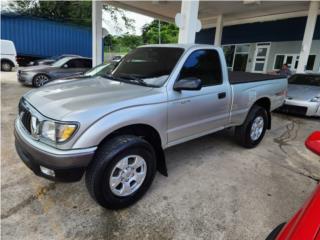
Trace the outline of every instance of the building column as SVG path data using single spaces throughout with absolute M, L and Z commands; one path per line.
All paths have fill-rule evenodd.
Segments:
M 306 25 L 302 44 L 301 49 L 298 66 L 297 69 L 297 73 L 303 73 L 305 72 L 305 68 L 307 64 L 308 59 L 310 52 L 312 41 L 316 23 L 318 12 L 319 6 L 319 2 L 315 1 L 311 1 L 310 4 L 307 21 Z
M 215 33 L 214 45 L 217 46 L 221 46 L 222 37 L 223 25 L 223 19 L 222 15 L 219 15 L 217 18 L 216 24 Z
M 199 20 L 198 21 L 199 0 L 182 0 L 181 5 L 181 13 L 176 16 L 176 22 L 179 28 L 179 38 L 178 42 L 181 43 L 193 43 L 195 42 L 195 38 L 196 32 L 198 32 L 201 28 L 201 24 Z
M 102 46 L 101 42 L 102 38 L 102 10 L 103 6 L 102 1 L 92 1 L 92 63 L 93 67 L 102 63 Z

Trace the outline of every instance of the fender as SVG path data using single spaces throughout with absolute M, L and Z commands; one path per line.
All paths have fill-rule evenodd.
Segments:
M 117 130 L 131 125 L 142 124 L 148 125 L 155 129 L 159 133 L 161 140 L 162 145 L 163 149 L 167 142 L 167 103 L 165 102 L 163 103 L 154 104 L 146 105 L 142 105 L 124 109 L 114 112 L 105 116 L 92 124 L 79 136 L 73 145 L 73 148 L 85 148 L 94 146 L 98 146 L 105 138 L 113 132 Z

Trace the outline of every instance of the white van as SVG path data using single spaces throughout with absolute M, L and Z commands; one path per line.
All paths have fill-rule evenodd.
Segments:
M 11 71 L 12 69 L 13 68 L 18 66 L 17 62 L 16 61 L 16 50 L 15 46 L 13 42 L 8 40 L 2 40 L 1 38 L 0 51 L 1 70 L 2 71 Z

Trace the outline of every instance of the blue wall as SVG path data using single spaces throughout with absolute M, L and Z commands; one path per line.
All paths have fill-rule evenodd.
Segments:
M 18 55 L 22 55 L 38 57 L 45 57 L 64 54 L 76 54 L 88 57 L 92 57 L 92 38 L 91 29 L 74 25 L 57 22 L 44 19 L 24 16 L 10 15 L 1 15 L 1 39 L 6 39 L 14 42 Z
M 246 24 L 231 26 L 227 26 L 223 28 L 222 44 L 245 43 L 258 42 L 264 42 L 287 41 L 302 41 L 304 33 L 306 22 L 306 17 L 300 17 L 298 18 L 294 18 L 283 20 L 276 21 Z M 196 43 L 210 44 L 214 44 L 215 28 L 201 30 L 196 36 Z M 314 39 L 320 39 L 320 17 L 318 16 L 315 30 Z

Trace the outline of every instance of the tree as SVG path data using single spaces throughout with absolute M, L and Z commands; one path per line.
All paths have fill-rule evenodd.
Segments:
M 91 1 L 51 1 L 29 0 L 15 0 L 9 3 L 9 9 L 19 14 L 27 15 L 44 18 L 72 23 L 89 27 L 91 27 L 91 18 L 92 8 Z M 120 17 L 124 22 L 126 27 L 133 29 L 133 24 L 135 20 L 128 18 L 123 10 L 109 5 L 104 5 L 104 11 L 108 12 L 116 23 L 118 22 Z
M 171 23 L 164 22 L 160 22 L 160 35 L 161 43 L 177 43 L 178 41 L 178 36 L 179 30 L 176 26 L 175 24 Z M 159 43 L 159 24 L 158 20 L 153 20 L 150 24 L 146 24 L 143 26 L 142 33 L 143 43 L 146 44 L 152 44 Z
M 126 34 L 119 36 L 115 36 L 109 35 L 105 37 L 104 42 L 105 46 L 107 46 L 108 51 L 123 52 L 127 52 L 137 47 L 143 43 L 142 38 L 141 36 Z

